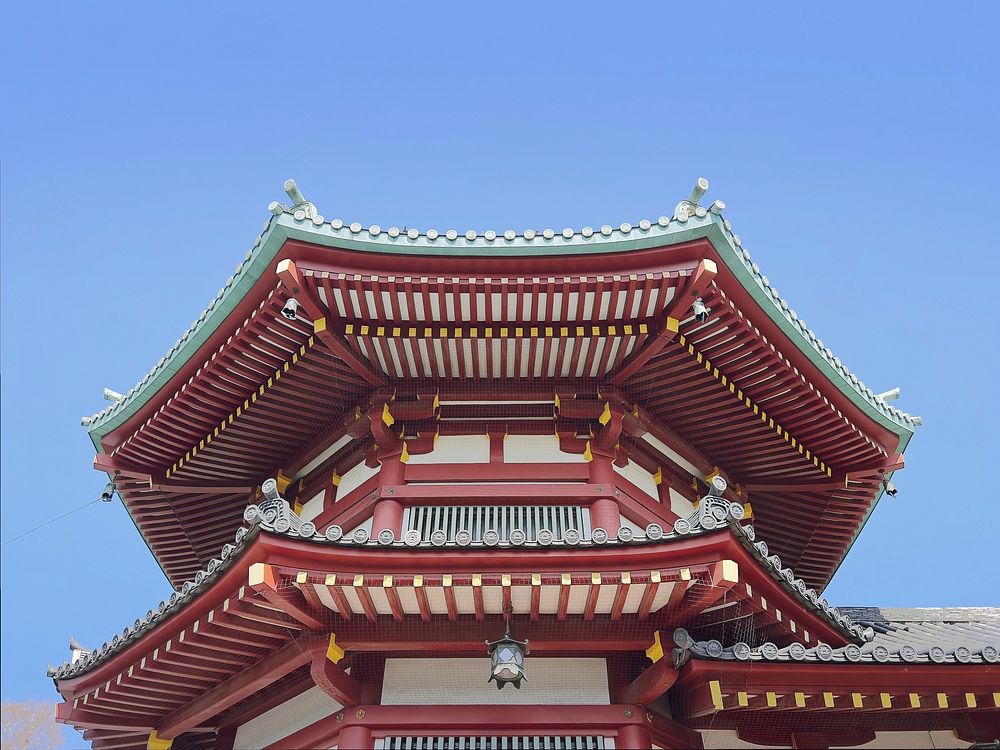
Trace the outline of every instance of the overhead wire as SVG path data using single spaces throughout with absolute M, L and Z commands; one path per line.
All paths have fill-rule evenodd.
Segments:
M 59 520 L 102 501 L 98 498 L 75 508 L 60 515 L 46 521 L 14 537 L 3 542 L 0 547 L 5 547 L 9 544 L 33 533 Z

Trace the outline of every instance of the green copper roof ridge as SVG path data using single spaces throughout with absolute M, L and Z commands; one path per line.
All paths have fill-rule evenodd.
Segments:
M 128 420 L 182 368 L 226 319 L 250 287 L 254 286 L 288 238 L 365 252 L 468 257 L 518 257 L 549 256 L 557 252 L 590 253 L 622 252 L 679 243 L 703 237 L 709 239 L 726 265 L 763 310 L 834 385 L 873 420 L 900 437 L 898 451 L 903 451 L 919 421 L 883 402 L 833 355 L 770 285 L 721 214 L 716 203 L 710 212 L 699 206 L 695 214 L 683 220 L 661 216 L 656 222 L 641 220 L 636 228 L 624 222 L 617 229 L 605 224 L 598 231 L 587 227 L 579 231 L 527 230 L 517 234 L 509 230 L 503 234 L 448 231 L 443 234 L 431 229 L 423 233 L 410 229 L 404 233 L 394 227 L 384 232 L 376 224 L 365 229 L 358 222 L 345 227 L 340 219 L 326 223 L 321 215 L 308 216 L 302 208 L 281 211 L 270 220 L 227 284 L 165 357 L 120 401 L 91 417 L 87 431 L 99 451 L 101 438 Z
M 126 393 L 123 400 L 106 408 L 93 416 L 87 431 L 97 451 L 102 451 L 101 438 L 128 420 L 182 368 L 226 319 L 245 294 L 258 280 L 284 242 L 284 229 L 276 221 L 270 220 L 222 290 L 153 369 L 135 386 Z M 269 241 L 277 234 L 282 235 L 280 243 Z

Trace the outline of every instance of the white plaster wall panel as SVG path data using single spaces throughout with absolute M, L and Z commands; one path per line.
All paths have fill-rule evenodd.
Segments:
M 318 687 L 312 687 L 298 696 L 275 707 L 252 719 L 238 728 L 235 737 L 234 750 L 258 750 L 290 735 L 340 710 L 342 706 L 327 695 Z
M 500 691 L 486 682 L 490 670 L 488 658 L 436 658 L 425 659 L 391 658 L 386 660 L 382 699 L 383 705 L 442 705 L 446 704 L 503 705 L 545 704 L 568 705 L 588 705 L 609 704 L 606 660 L 599 658 L 553 658 L 531 657 L 526 680 L 520 690 L 507 689 Z
M 300 514 L 301 521 L 310 521 L 318 516 L 323 511 L 323 501 L 326 490 L 321 490 L 307 502 L 303 504 Z
M 410 456 L 408 463 L 412 465 L 430 464 L 469 463 L 488 463 L 490 459 L 490 441 L 488 435 L 459 435 L 455 436 L 439 436 L 435 442 L 434 449 L 429 453 Z
M 344 498 L 352 491 L 369 479 L 377 474 L 380 467 L 370 468 L 363 461 L 349 470 L 341 477 L 336 496 L 338 501 Z
M 328 587 L 324 586 L 313 586 L 321 603 L 328 609 L 335 612 L 339 611 Z
M 517 586 L 511 588 L 511 603 L 515 612 L 530 612 L 531 604 L 532 587 L 526 586 Z M 539 603 L 539 609 L 541 613 L 546 613 L 541 601 Z
M 301 470 L 297 472 L 293 479 L 296 480 L 306 476 L 319 466 L 331 456 L 349 443 L 353 438 L 349 435 L 345 435 L 332 444 L 314 459 L 304 466 Z
M 360 598 L 355 590 L 353 586 L 343 586 L 342 589 L 344 597 L 351 608 L 353 612 L 363 612 L 363 607 Z
M 681 456 L 674 450 L 652 435 L 648 433 L 643 435 L 643 439 L 662 453 L 673 460 L 677 464 L 686 470 L 693 476 L 700 478 L 704 478 L 703 474 L 692 464 Z
M 578 615 L 583 614 L 586 604 L 589 592 L 589 587 L 579 586 L 571 586 L 567 604 L 567 612 L 571 615 Z
M 669 489 L 670 505 L 671 511 L 682 518 L 686 518 L 694 512 L 694 505 L 677 491 L 672 488 Z
M 586 463 L 586 459 L 580 454 L 567 453 L 560 451 L 558 438 L 554 435 L 507 435 L 504 440 L 504 460 L 508 463 Z
M 658 587 L 651 606 L 651 612 L 655 612 L 664 607 L 669 600 L 671 594 L 676 584 L 672 582 L 661 582 Z
M 447 605 L 443 587 L 428 587 L 425 589 L 430 610 L 435 615 L 440 615 L 447 614 Z
M 610 612 L 617 594 L 618 585 L 602 585 L 599 592 L 596 607 L 596 612 L 600 614 L 606 614 Z
M 544 614 L 555 614 L 558 609 L 558 603 L 561 592 L 561 587 L 552 585 L 543 585 L 540 590 L 539 605 L 540 612 Z
M 404 612 L 419 612 L 419 605 L 416 597 L 416 593 L 415 589 L 408 587 L 397 588 L 397 594 Z
M 482 590 L 484 606 L 487 611 L 502 611 L 502 588 L 499 586 L 483 586 Z M 512 601 L 514 597 L 514 589 L 512 589 Z
M 634 462 L 629 459 L 627 467 L 620 467 L 615 464 L 612 465 L 616 473 L 617 473 L 643 491 L 655 502 L 658 498 L 658 487 L 652 474 Z
M 648 584 L 638 584 L 633 583 L 629 588 L 625 601 L 623 609 L 623 613 L 628 614 L 633 614 L 637 613 L 643 596 Z
M 388 596 L 383 588 L 369 587 L 368 590 L 377 614 L 382 615 L 392 615 L 392 610 L 388 600 Z

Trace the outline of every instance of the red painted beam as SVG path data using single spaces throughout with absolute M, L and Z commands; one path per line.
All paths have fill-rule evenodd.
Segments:
M 339 663 L 343 657 L 343 651 L 338 649 L 332 634 L 327 641 L 318 641 L 312 648 L 312 659 L 310 667 L 310 673 L 316 685 L 321 688 L 324 692 L 343 706 L 351 706 L 362 702 L 362 685 L 351 676 L 346 673 Z
M 367 737 L 399 734 L 405 731 L 408 736 L 448 736 L 486 733 L 526 735 L 549 734 L 598 734 L 615 737 L 624 728 L 633 727 L 644 728 L 648 725 L 643 708 L 633 705 L 587 705 L 573 706 L 527 705 L 520 706 L 464 705 L 420 706 L 417 712 L 410 706 L 365 706 L 326 718 L 269 746 L 266 750 L 297 750 L 304 747 L 327 747 L 335 743 L 344 748 L 348 730 L 363 727 L 368 731 Z
M 328 315 L 332 316 L 332 311 L 325 310 L 321 304 L 312 297 L 294 261 L 286 259 L 279 262 L 276 268 L 276 275 L 295 297 L 314 321 L 322 320 L 322 324 L 315 326 L 315 334 L 332 352 L 370 385 L 379 386 L 384 384 L 382 377 L 378 375 L 370 365 L 354 355 L 346 344 L 337 336 L 326 328 L 326 322 Z
M 656 700 L 672 686 L 678 677 L 678 671 L 673 667 L 669 653 L 646 669 L 624 689 L 624 700 L 630 703 L 649 704 Z
M 310 661 L 312 657 L 311 652 L 297 639 L 182 707 L 163 717 L 156 728 L 159 737 L 171 739 L 189 731 L 196 726 L 249 696 Z
M 277 608 L 309 629 L 323 629 L 323 622 L 319 619 L 308 609 L 300 605 L 291 598 L 292 592 L 301 596 L 301 592 L 289 585 L 287 594 L 279 590 L 279 583 L 275 569 L 270 565 L 259 563 L 251 566 L 249 576 L 249 585 Z

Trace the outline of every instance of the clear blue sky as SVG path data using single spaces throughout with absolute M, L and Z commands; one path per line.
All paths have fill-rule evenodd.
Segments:
M 4 10 L 2 46 L 3 540 L 96 497 L 107 479 L 90 468 L 93 451 L 78 418 L 102 408 L 101 388 L 128 389 L 158 360 L 225 281 L 260 229 L 285 177 L 292 176 L 328 218 L 445 230 L 599 226 L 667 214 L 702 174 L 767 275 L 830 346 L 875 390 L 903 386 L 901 407 L 926 419 L 896 480 L 900 496 L 884 500 L 827 592 L 838 605 L 1000 605 L 996 559 L 997 373 L 998 200 L 997 5 L 958 3 L 933 8 L 790 4 L 765 10 L 727 3 L 571 6 L 509 3 L 403 4 L 372 11 L 309 4 L 200 5 L 12 4 Z M 94 506 L 2 548 L 3 698 L 56 698 L 44 668 L 67 657 L 67 637 L 98 646 L 170 592 L 168 586 L 118 501 Z

